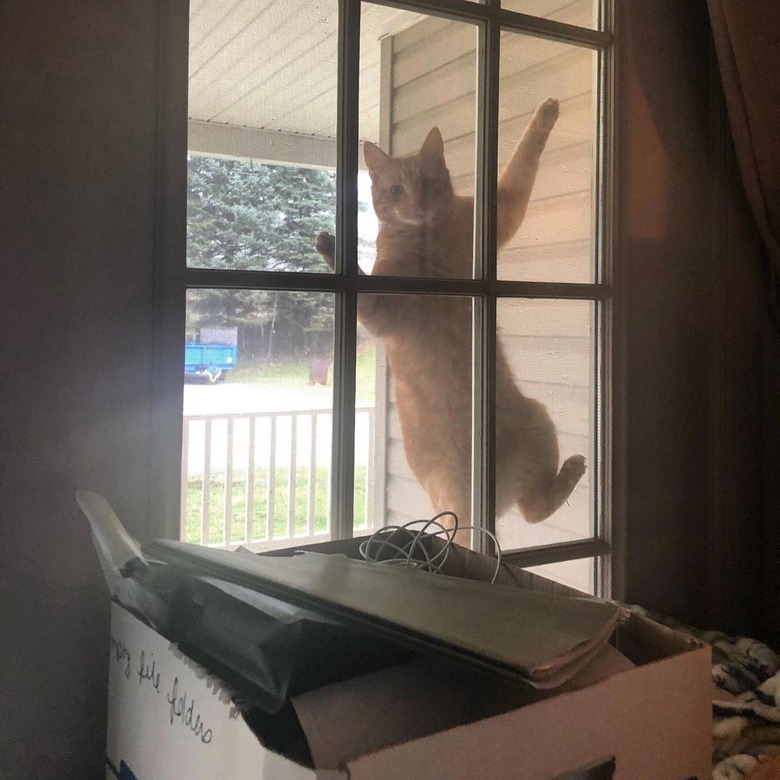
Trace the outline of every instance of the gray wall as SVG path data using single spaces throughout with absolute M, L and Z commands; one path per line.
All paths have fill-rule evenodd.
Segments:
M 145 536 L 149 497 L 157 56 L 157 3 L 152 0 L 120 2 L 31 0 L 0 5 L 0 135 L 0 204 L 3 268 L 0 284 L 0 349 L 3 371 L 0 394 L 0 779 L 104 778 L 104 756 L 108 599 L 84 519 L 72 496 L 79 485 L 105 494 L 133 533 Z

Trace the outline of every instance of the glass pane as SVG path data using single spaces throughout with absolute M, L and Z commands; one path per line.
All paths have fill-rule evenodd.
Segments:
M 261 164 L 248 161 L 197 156 L 191 156 L 188 162 L 188 210 L 187 261 L 188 267 L 230 270 L 249 270 L 323 272 L 328 270 L 316 250 L 314 238 L 320 230 L 329 228 L 335 219 L 336 193 L 334 172 Z
M 258 550 L 289 546 L 292 541 L 317 541 L 329 538 L 329 498 L 333 399 L 331 374 L 334 326 L 334 296 L 328 293 L 191 289 L 187 295 L 182 473 L 182 539 L 217 546 L 245 545 Z
M 498 366 L 497 408 L 497 535 L 502 548 L 507 550 L 590 538 L 593 534 L 593 466 L 595 462 L 594 379 L 593 375 L 594 303 L 586 301 L 500 299 L 498 305 L 497 316 L 503 359 Z M 501 363 L 512 373 L 515 383 L 506 378 Z
M 580 559 L 530 567 L 526 567 L 526 570 L 567 586 L 592 595 L 595 595 L 595 562 L 593 558 Z
M 359 324 L 357 336 L 356 369 L 355 430 L 354 515 L 355 535 L 369 534 L 385 523 L 385 511 L 383 491 L 380 486 L 384 484 L 384 475 L 378 472 L 384 463 L 384 449 L 387 393 L 386 388 L 387 377 L 386 360 L 381 343 Z
M 358 408 L 373 407 L 373 470 L 368 476 L 374 527 L 430 518 L 435 512 L 449 510 L 456 513 L 462 526 L 470 522 L 472 454 L 472 299 L 449 296 L 362 294 L 359 301 L 360 334 L 358 364 Z M 371 451 L 368 443 L 358 444 L 357 450 Z M 468 545 L 465 535 L 457 540 Z
M 322 271 L 326 269 L 313 248 L 315 234 L 332 228 L 335 211 L 335 188 L 337 92 L 337 39 L 338 5 L 336 0 L 325 0 L 314 6 L 306 0 L 290 0 L 284 3 L 259 2 L 228 4 L 213 0 L 191 3 L 189 73 L 189 130 L 188 267 L 228 269 Z
M 502 7 L 510 10 L 574 25 L 594 29 L 599 28 L 599 0 L 501 0 Z
M 364 3 L 361 32 L 360 137 L 363 147 L 361 159 L 373 184 L 373 209 L 385 232 L 374 273 L 443 278 L 471 278 L 473 274 L 473 216 L 477 63 L 477 28 L 473 25 Z
M 596 171 L 594 162 L 596 121 L 594 79 L 597 55 L 589 49 L 507 32 L 501 38 L 499 140 L 499 175 L 512 163 L 501 183 L 510 188 L 519 184 L 522 195 L 512 201 L 507 198 L 506 229 L 499 237 L 498 275 L 500 279 L 588 283 L 594 281 L 595 216 L 594 185 Z M 538 161 L 539 169 L 528 201 L 528 179 Z M 526 204 L 527 210 L 519 230 L 512 234 Z M 540 158 L 538 152 L 546 137 L 547 141 Z M 530 132 L 521 143 L 526 126 Z

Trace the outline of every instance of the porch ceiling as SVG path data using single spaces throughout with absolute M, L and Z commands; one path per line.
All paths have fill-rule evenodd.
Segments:
M 189 93 L 190 149 L 200 153 L 227 154 L 306 164 L 334 165 L 337 99 L 337 2 L 333 0 L 195 0 L 191 3 Z M 360 138 L 379 139 L 380 40 L 413 25 L 421 16 L 396 9 L 368 4 L 364 6 L 361 35 Z

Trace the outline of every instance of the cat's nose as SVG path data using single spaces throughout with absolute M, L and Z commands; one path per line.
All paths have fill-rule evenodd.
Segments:
M 424 217 L 427 211 L 424 202 L 419 198 L 415 198 L 411 201 L 410 206 L 412 213 L 415 217 L 420 218 Z

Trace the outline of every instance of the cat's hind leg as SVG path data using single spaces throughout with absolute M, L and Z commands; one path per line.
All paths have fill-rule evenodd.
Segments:
M 421 482 L 431 501 L 435 515 L 443 513 L 436 521 L 439 525 L 453 533 L 452 538 L 455 543 L 465 547 L 471 547 L 471 530 L 457 530 L 471 526 L 471 494 L 470 489 L 462 489 L 463 485 L 469 486 L 469 476 L 465 474 L 461 480 L 449 480 L 445 478 L 423 478 Z M 431 527 L 430 532 L 435 533 L 438 529 Z M 440 538 L 444 539 L 445 535 L 441 531 Z
M 545 520 L 564 504 L 586 470 L 585 459 L 583 455 L 573 455 L 566 459 L 557 475 L 545 484 L 536 486 L 518 498 L 518 504 L 527 522 L 536 523 Z
M 437 519 L 437 522 L 443 526 L 451 532 L 456 531 L 452 535 L 452 540 L 454 543 L 464 547 L 471 547 L 471 530 L 455 530 L 456 526 L 456 522 L 452 515 L 447 514 Z M 442 511 L 452 512 L 457 518 L 457 529 L 469 528 L 471 524 L 470 517 L 470 509 L 454 506 L 446 510 L 437 510 L 437 512 Z M 436 528 L 431 528 L 431 533 L 435 532 Z M 446 538 L 442 532 L 441 539 Z

